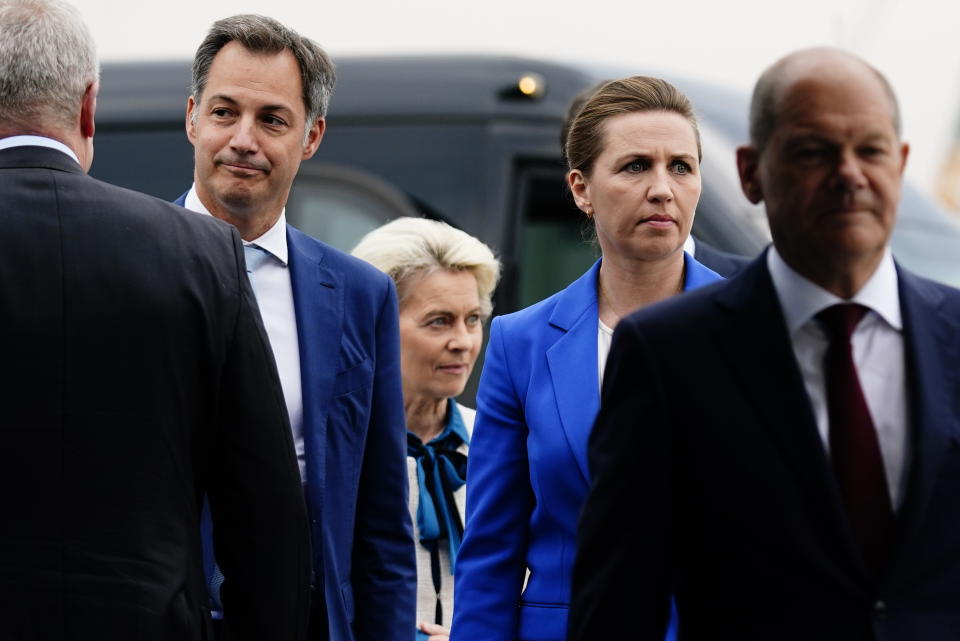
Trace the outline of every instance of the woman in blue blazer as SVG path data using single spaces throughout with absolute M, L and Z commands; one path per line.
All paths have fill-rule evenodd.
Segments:
M 577 518 L 588 491 L 587 440 L 598 409 L 602 374 L 613 328 L 622 316 L 639 307 L 721 279 L 683 251 L 700 193 L 700 139 L 692 108 L 685 96 L 663 80 L 637 76 L 607 83 L 588 98 L 570 125 L 565 146 L 569 167 L 568 182 L 576 204 L 594 223 L 602 258 L 566 289 L 524 310 L 494 319 L 477 397 L 477 411 L 468 470 L 466 529 L 455 572 L 455 602 L 452 641 L 562 641 L 565 637 L 572 570 L 575 558 Z M 637 393 L 642 395 L 645 381 L 637 381 Z

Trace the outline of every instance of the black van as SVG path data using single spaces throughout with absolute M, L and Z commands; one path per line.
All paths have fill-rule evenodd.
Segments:
M 495 249 L 505 265 L 505 274 L 495 300 L 497 313 L 515 310 L 561 289 L 587 268 L 596 254 L 580 233 L 583 219 L 566 190 L 558 136 L 569 103 L 576 94 L 603 79 L 627 75 L 636 71 L 596 69 L 511 56 L 393 56 L 338 58 L 338 83 L 331 104 L 326 135 L 315 157 L 302 165 L 286 210 L 290 224 L 347 251 L 367 231 L 399 215 L 424 215 L 449 222 L 475 235 Z M 189 62 L 104 64 L 98 106 L 96 153 L 91 173 L 99 178 L 172 200 L 189 188 L 192 178 L 192 151 L 183 129 L 190 74 Z M 746 139 L 746 96 L 707 85 L 671 78 L 692 100 L 700 117 L 704 157 L 702 165 L 703 191 L 693 229 L 694 236 L 721 249 L 751 257 L 770 240 L 762 207 L 751 205 L 741 194 L 735 168 L 734 147 Z M 908 186 L 893 243 L 899 261 L 917 272 L 960 286 L 960 263 L 953 258 L 960 247 L 960 227 Z

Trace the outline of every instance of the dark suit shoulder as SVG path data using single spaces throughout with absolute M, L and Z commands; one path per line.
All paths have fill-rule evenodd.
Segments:
M 932 304 L 937 304 L 942 301 L 953 309 L 960 304 L 960 290 L 944 283 L 923 277 L 903 268 L 898 264 L 897 269 L 902 288 L 906 287 L 911 289 Z
M 701 241 L 697 241 L 695 246 L 694 257 L 700 263 L 717 273 L 726 278 L 732 277 L 749 264 L 751 259 L 747 257 L 719 250 Z
M 722 280 L 639 309 L 621 320 L 621 324 L 642 329 L 688 329 L 692 331 L 701 331 L 705 328 L 704 323 L 708 324 L 714 320 L 718 311 L 717 296 L 729 287 L 732 281 Z
M 105 204 L 113 204 L 108 207 L 130 217 L 130 222 L 138 221 L 147 226 L 180 228 L 193 234 L 211 235 L 230 238 L 233 226 L 212 216 L 199 215 L 180 206 L 158 198 L 99 180 L 89 176 L 76 176 L 87 183 L 84 187 L 86 199 L 93 201 L 98 199 Z

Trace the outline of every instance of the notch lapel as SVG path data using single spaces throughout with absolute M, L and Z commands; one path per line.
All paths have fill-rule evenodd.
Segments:
M 960 430 L 956 417 L 950 410 L 955 402 L 950 393 L 956 383 L 957 365 L 960 360 L 957 338 L 960 334 L 960 323 L 940 310 L 944 300 L 944 294 L 932 284 L 917 278 L 898 268 L 898 275 L 902 315 L 908 397 L 914 451 L 906 499 L 896 522 L 893 562 L 921 525 L 951 439 L 957 440 Z
M 564 290 L 559 297 L 548 323 L 565 333 L 547 350 L 546 355 L 561 424 L 567 443 L 576 462 L 585 486 L 589 487 L 589 475 L 587 459 L 587 446 L 589 435 L 599 409 L 598 336 L 598 315 L 596 287 L 600 261 L 596 261 L 591 269 Z
M 327 421 L 334 380 L 337 373 L 341 338 L 344 300 L 339 274 L 329 269 L 323 264 L 325 246 L 288 225 L 287 232 L 292 287 L 297 325 L 300 358 L 303 411 L 303 425 L 306 465 L 307 498 L 313 519 L 319 519 L 325 487 Z

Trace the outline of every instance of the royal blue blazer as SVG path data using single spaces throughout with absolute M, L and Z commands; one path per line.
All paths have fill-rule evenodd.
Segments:
M 329 621 L 330 638 L 337 641 L 412 641 L 415 627 L 416 568 L 412 526 L 407 504 L 406 434 L 400 373 L 397 298 L 391 278 L 373 267 L 287 225 L 288 257 L 299 342 L 306 466 L 305 495 L 311 522 L 315 599 L 323 599 Z M 176 203 L 183 205 L 186 193 Z
M 597 279 L 601 261 L 597 261 L 586 273 L 562 291 L 526 309 L 493 320 L 477 397 L 477 412 L 469 459 L 465 533 L 455 570 L 455 605 L 451 641 L 564 641 L 566 634 L 578 515 L 590 487 L 587 463 L 587 440 L 599 407 Z M 684 290 L 691 290 L 722 278 L 685 254 Z M 527 568 L 531 575 L 522 591 Z

